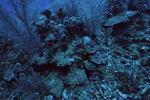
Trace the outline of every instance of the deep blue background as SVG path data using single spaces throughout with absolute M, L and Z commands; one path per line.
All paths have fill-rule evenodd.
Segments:
M 50 4 L 51 0 L 35 0 L 35 4 L 37 4 L 38 8 L 38 9 L 43 10 L 44 9 Z M 11 5 L 6 4 L 5 0 L 0 0 L 0 4 L 2 4 L 6 11 L 6 9 Z

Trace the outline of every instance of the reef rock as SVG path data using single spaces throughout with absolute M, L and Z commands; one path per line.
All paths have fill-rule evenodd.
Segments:
M 110 26 L 112 26 L 120 23 L 129 22 L 130 20 L 130 18 L 138 14 L 138 11 L 128 11 L 124 12 L 113 17 L 109 19 L 107 23 L 104 25 L 109 27 Z

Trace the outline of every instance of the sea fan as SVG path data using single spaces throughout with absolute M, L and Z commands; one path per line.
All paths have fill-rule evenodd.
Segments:
M 78 9 L 78 15 L 85 20 L 85 23 L 89 32 L 93 34 L 95 34 L 95 31 L 98 26 L 102 26 L 102 24 L 105 20 L 107 16 L 108 10 L 108 0 L 94 0 L 96 1 L 90 0 L 85 0 L 81 1 L 75 2 L 76 6 L 79 6 L 77 7 Z
M 1 4 L 0 5 L 0 24 L 1 22 L 0 29 L 1 29 L 0 34 L 5 35 L 7 34 L 7 36 L 15 41 L 15 49 L 17 46 L 19 50 L 23 50 L 28 51 L 28 53 L 34 52 L 38 50 L 39 51 L 42 53 L 42 49 L 40 41 L 40 37 L 35 33 L 31 31 L 31 24 L 30 24 L 33 19 L 33 17 L 35 18 L 34 14 L 28 11 L 32 10 L 30 11 L 35 10 L 31 8 L 31 0 L 7 0 L 6 4 L 7 4 L 8 7 L 7 8 Z

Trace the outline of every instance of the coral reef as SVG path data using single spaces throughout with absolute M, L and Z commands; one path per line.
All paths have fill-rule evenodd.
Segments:
M 33 31 L 35 32 L 35 34 L 40 36 L 42 51 L 42 55 L 38 52 L 31 53 L 25 52 L 21 49 L 17 48 L 16 41 L 11 39 L 7 35 L 5 36 L 0 34 L 0 99 L 3 100 L 69 100 L 149 100 L 150 98 L 150 52 L 150 19 L 150 15 L 146 12 L 140 14 L 141 8 L 133 11 L 128 4 L 126 0 L 125 5 L 128 5 L 129 7 L 125 8 L 122 7 L 123 0 L 115 0 L 114 4 L 119 1 L 119 4 L 110 6 L 110 9 L 107 20 L 93 31 L 95 34 L 89 33 L 88 28 L 91 24 L 87 26 L 84 19 L 80 16 L 66 16 L 68 15 L 63 8 L 57 9 L 56 12 L 51 9 L 46 9 L 42 12 L 37 21 L 31 23 Z M 113 11 L 117 8 L 117 12 Z M 102 1 L 106 2 L 107 0 Z M 112 0 L 110 0 L 111 4 Z

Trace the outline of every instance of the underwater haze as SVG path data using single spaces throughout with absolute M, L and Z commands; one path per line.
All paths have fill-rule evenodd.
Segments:
M 0 100 L 150 100 L 150 24 L 150 0 L 0 0 Z

